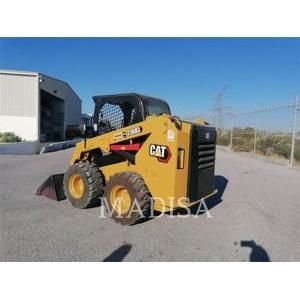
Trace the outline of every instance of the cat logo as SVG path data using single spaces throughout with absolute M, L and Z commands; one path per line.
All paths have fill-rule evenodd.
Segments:
M 155 157 L 161 162 L 167 163 L 169 160 L 171 156 L 171 153 L 168 147 L 164 145 L 150 144 L 149 149 L 149 155 Z

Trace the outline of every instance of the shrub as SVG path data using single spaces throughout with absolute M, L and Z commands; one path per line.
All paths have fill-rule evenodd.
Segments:
M 12 132 L 3 132 L 5 133 L 0 133 L 0 142 L 8 143 L 21 142 L 22 140 L 21 138 L 14 133 Z
M 273 150 L 274 154 L 285 157 L 285 158 L 289 159 L 291 150 L 291 137 L 286 135 L 285 136 L 281 136 L 267 135 L 269 136 L 258 137 L 257 148 L 257 149 L 261 150 L 264 154 L 266 153 L 266 149 L 271 148 L 275 149 Z
M 300 140 L 297 140 L 295 146 L 295 152 L 294 156 L 295 160 L 299 161 L 300 163 Z
M 217 137 L 217 143 L 218 145 L 227 146 L 230 144 L 230 132 L 227 130 L 218 130 Z
M 249 139 L 250 138 L 236 137 L 238 138 L 234 138 L 233 145 L 233 150 L 236 151 L 245 152 L 249 152 L 253 151 L 253 140 Z
M 253 151 L 254 133 L 254 129 L 250 127 L 245 127 L 247 128 L 236 128 L 234 129 L 233 142 L 233 149 L 234 151 L 251 152 Z

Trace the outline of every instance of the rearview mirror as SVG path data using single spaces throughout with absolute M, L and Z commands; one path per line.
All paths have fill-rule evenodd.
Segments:
M 97 132 L 98 131 L 98 127 L 96 123 L 94 123 L 93 126 L 94 132 Z
M 82 135 L 85 135 L 86 131 L 86 126 L 85 122 L 82 122 L 79 127 L 80 131 Z

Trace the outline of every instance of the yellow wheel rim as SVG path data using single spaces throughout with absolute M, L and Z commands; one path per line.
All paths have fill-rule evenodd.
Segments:
M 79 174 L 75 174 L 71 176 L 69 180 L 69 190 L 72 196 L 76 199 L 77 199 L 81 198 L 84 192 L 84 182 Z
M 110 193 L 110 200 L 112 204 L 114 210 L 117 211 L 118 214 L 123 215 L 127 212 L 129 211 L 131 204 L 131 198 L 129 193 L 127 189 L 123 186 L 118 185 L 114 187 L 113 187 Z

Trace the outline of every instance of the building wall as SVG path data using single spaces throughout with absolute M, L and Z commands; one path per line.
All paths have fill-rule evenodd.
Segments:
M 81 116 L 81 104 L 82 106 L 81 100 L 78 96 L 73 90 L 66 82 L 58 80 L 54 78 L 41 74 L 40 88 L 51 94 L 64 100 L 65 102 L 65 129 L 67 125 L 73 125 L 80 124 Z
M 22 138 L 28 141 L 35 141 L 39 139 L 39 133 L 38 117 L 39 113 L 38 108 L 39 99 L 38 84 L 38 73 L 25 73 L 0 71 L 0 132 L 8 131 L 13 132 Z
M 0 70 L 0 132 L 11 131 L 27 141 L 38 141 L 40 136 L 40 88 L 64 101 L 64 133 L 68 125 L 80 124 L 81 116 L 81 100 L 73 90 L 66 82 L 38 73 Z

